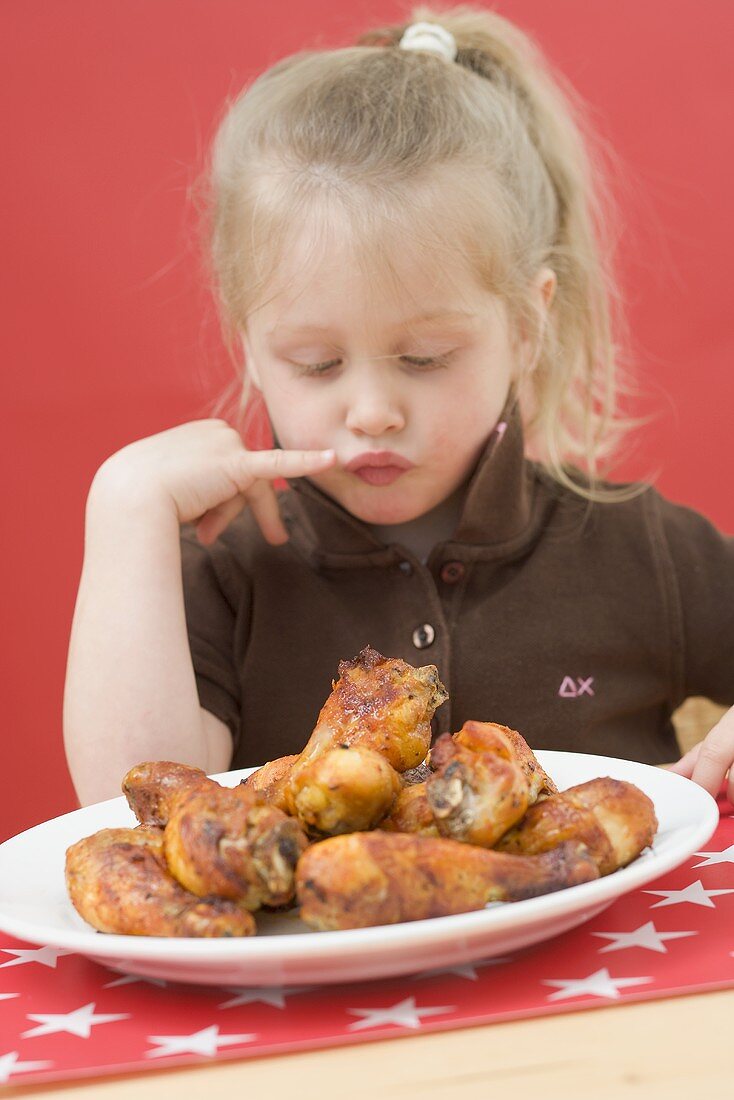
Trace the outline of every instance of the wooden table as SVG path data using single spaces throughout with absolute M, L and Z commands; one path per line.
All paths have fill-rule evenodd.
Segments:
M 394 1040 L 365 1042 L 354 1045 L 274 1057 L 224 1062 L 182 1069 L 157 1069 L 144 1073 L 40 1087 L 16 1085 L 3 1090 L 3 1097 L 42 1097 L 79 1100 L 202 1100 L 388 1100 L 490 1100 L 495 1090 L 508 1100 L 617 1100 L 621 1097 L 639 1097 L 645 1100 L 689 1100 L 693 1097 L 729 1097 L 732 1093 L 731 1035 L 734 1022 L 734 991 L 730 990 L 562 1013 L 551 1016 L 422 1035 L 402 1034 Z

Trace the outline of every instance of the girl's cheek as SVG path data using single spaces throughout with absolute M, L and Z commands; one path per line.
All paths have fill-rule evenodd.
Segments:
M 456 434 L 451 427 L 447 427 L 445 421 L 433 432 L 431 443 L 431 450 L 434 456 L 440 460 L 447 459 L 456 452 L 457 442 Z
M 323 415 L 323 407 L 316 403 L 293 399 L 277 402 L 275 407 L 269 409 L 270 418 L 275 427 L 281 447 L 287 450 L 319 450 L 334 446 L 332 429 L 330 432 L 328 421 Z

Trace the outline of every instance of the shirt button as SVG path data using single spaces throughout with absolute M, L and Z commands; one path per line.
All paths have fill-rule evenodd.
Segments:
M 440 571 L 440 578 L 447 584 L 453 584 L 459 581 L 464 575 L 465 571 L 465 567 L 463 563 L 458 561 L 450 561 L 443 564 Z
M 426 648 L 431 645 L 435 637 L 435 631 L 431 624 L 425 623 L 420 626 L 413 632 L 412 639 L 416 648 L 421 649 Z
M 402 572 L 406 575 L 411 575 L 413 571 L 413 566 L 408 560 L 404 560 L 399 563 L 399 567 Z

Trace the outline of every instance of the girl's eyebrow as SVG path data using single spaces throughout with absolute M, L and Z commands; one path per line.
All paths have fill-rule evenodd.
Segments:
M 393 326 L 397 328 L 414 328 L 422 325 L 439 321 L 443 323 L 476 322 L 476 315 L 468 312 L 452 310 L 433 310 L 404 320 Z M 293 333 L 330 333 L 334 331 L 327 325 L 321 325 L 306 322 L 302 323 L 277 325 L 265 331 L 267 336 L 282 332 Z

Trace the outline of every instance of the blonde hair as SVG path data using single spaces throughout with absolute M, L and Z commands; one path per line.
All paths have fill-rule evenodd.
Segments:
M 370 278 L 383 281 L 395 274 L 389 257 L 408 248 L 434 270 L 449 269 L 458 257 L 469 262 L 482 285 L 505 300 L 511 321 L 531 336 L 537 351 L 534 368 L 523 376 L 518 388 L 528 449 L 555 481 L 590 501 L 626 500 L 645 490 L 645 483 L 602 483 L 622 437 L 644 419 L 621 415 L 620 395 L 634 393 L 622 364 L 625 326 L 622 298 L 612 270 L 614 206 L 596 150 L 602 148 L 576 91 L 551 66 L 529 35 L 493 10 L 462 4 L 448 7 L 414 5 L 406 23 L 368 31 L 346 48 L 302 51 L 277 61 L 227 104 L 212 145 L 205 203 L 211 270 L 226 344 L 235 362 L 243 355 L 240 332 L 270 286 L 293 231 L 310 216 L 323 212 L 322 243 L 335 214 L 343 215 L 355 242 L 355 257 Z M 407 25 L 419 21 L 438 22 L 454 35 L 459 50 L 454 64 L 428 52 L 396 48 Z M 545 324 L 529 291 L 543 264 L 554 270 L 558 282 Z M 246 426 L 254 389 L 243 364 L 239 412 Z

